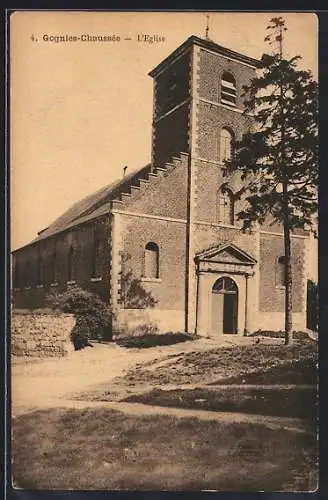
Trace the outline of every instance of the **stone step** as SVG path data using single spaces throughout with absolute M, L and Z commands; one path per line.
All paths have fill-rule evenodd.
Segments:
M 143 188 L 147 186 L 148 184 L 149 186 L 149 181 L 145 179 L 139 179 L 139 182 L 140 188 Z
M 131 198 L 131 194 L 129 193 L 123 192 L 121 195 L 122 202 L 123 202 Z
M 140 191 L 140 186 L 133 186 L 135 185 L 131 186 L 130 190 L 131 194 L 131 196 L 135 196 L 134 195 L 139 193 Z
M 123 206 L 123 202 L 121 200 L 115 199 L 111 201 L 111 208 L 116 209 L 114 208 L 118 209 L 121 209 Z

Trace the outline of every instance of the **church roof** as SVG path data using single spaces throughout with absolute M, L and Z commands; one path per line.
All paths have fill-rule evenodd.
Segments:
M 254 67 L 254 68 L 258 67 L 260 61 L 256 59 L 237 52 L 222 46 L 211 40 L 207 39 L 203 39 L 194 35 L 191 36 L 176 49 L 150 72 L 149 71 L 149 76 L 156 77 L 165 67 L 169 65 L 179 56 L 186 50 L 193 45 L 197 45 L 201 47 L 212 51 L 234 60 L 236 60 Z
M 106 214 L 111 210 L 111 201 L 118 198 L 124 192 L 128 192 L 130 186 L 136 183 L 137 180 L 144 177 L 150 170 L 150 163 L 140 169 L 131 173 L 116 181 L 102 188 L 72 205 L 69 209 L 56 219 L 50 226 L 39 232 L 37 237 L 30 244 L 42 240 L 73 227 Z

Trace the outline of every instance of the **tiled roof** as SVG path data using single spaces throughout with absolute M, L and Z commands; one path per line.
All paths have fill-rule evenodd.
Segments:
M 130 186 L 136 183 L 138 179 L 143 178 L 150 170 L 150 165 L 146 165 L 137 171 L 133 172 L 114 182 L 102 188 L 72 205 L 69 209 L 60 216 L 48 227 L 39 233 L 39 234 L 31 243 L 39 241 L 70 228 L 103 215 L 109 212 L 111 207 L 111 201 L 119 196 L 122 192 L 128 192 Z

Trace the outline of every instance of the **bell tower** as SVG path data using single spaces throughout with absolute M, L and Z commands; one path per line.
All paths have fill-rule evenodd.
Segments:
M 248 84 L 255 71 L 258 61 L 223 47 L 210 40 L 191 36 L 148 74 L 153 78 L 154 89 L 152 137 L 152 166 L 162 166 L 173 156 L 183 152 L 191 154 L 192 150 L 198 158 L 216 163 L 220 161 L 220 131 L 223 127 L 230 130 L 234 137 L 239 137 L 249 124 L 243 114 L 242 86 Z
M 218 216 L 218 193 L 222 184 L 226 182 L 224 160 L 231 154 L 234 140 L 239 138 L 251 125 L 251 118 L 243 114 L 243 86 L 248 84 L 254 74 L 259 61 L 221 46 L 211 40 L 191 36 L 148 74 L 154 79 L 154 94 L 152 140 L 152 167 L 163 167 L 171 158 L 182 152 L 189 154 L 187 192 L 188 198 L 186 236 L 186 308 L 185 329 L 189 332 L 195 331 L 196 315 L 196 284 L 197 280 L 194 260 L 196 252 L 201 250 L 205 243 L 202 234 L 202 227 L 207 228 L 213 224 L 208 246 L 218 241 L 222 232 L 219 227 L 222 222 L 234 229 L 234 224 L 231 207 L 224 212 L 220 206 L 220 217 L 225 217 L 226 221 L 219 221 Z M 220 199 L 222 205 L 226 206 L 226 192 Z

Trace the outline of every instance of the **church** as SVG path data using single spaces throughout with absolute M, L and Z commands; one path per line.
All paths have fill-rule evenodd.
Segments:
M 154 325 L 161 332 L 187 332 L 214 338 L 227 334 L 243 335 L 259 329 L 279 330 L 284 328 L 284 244 L 282 226 L 269 220 L 260 226 L 245 227 L 236 216 L 247 202 L 234 197 L 242 182 L 239 174 L 226 172 L 225 162 L 233 153 L 234 144 L 252 125 L 252 119 L 243 112 L 243 87 L 255 76 L 258 60 L 223 47 L 208 39 L 191 36 L 148 74 L 154 79 L 151 163 L 105 187 L 75 204 L 48 227 L 42 230 L 31 243 L 13 252 L 13 303 L 15 308 L 38 308 L 43 306 L 45 296 L 52 290 L 61 291 L 76 285 L 99 294 L 110 306 L 114 314 L 114 332 L 131 331 L 141 325 Z M 298 331 L 306 327 L 307 270 L 309 246 L 309 233 L 300 229 L 292 234 L 293 312 L 293 328 Z

